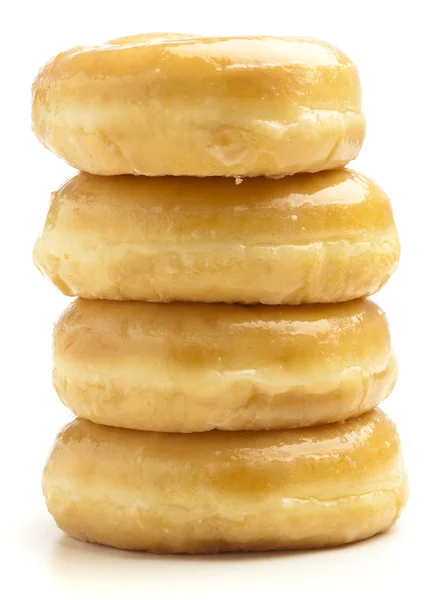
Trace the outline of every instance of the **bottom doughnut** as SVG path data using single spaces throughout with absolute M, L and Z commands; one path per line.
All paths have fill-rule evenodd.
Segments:
M 43 476 L 43 488 L 48 508 L 60 528 L 74 538 L 121 548 L 166 553 L 192 553 L 306 548 L 340 545 L 369 537 L 392 526 L 398 518 L 405 503 L 408 491 L 398 434 L 392 423 L 379 409 L 342 423 L 285 431 L 233 432 L 214 431 L 194 434 L 152 433 L 106 427 L 83 420 L 75 420 L 61 431 L 46 465 Z

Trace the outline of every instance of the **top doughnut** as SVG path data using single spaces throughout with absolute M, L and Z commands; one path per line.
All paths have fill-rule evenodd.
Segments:
M 336 48 L 326 43 L 308 38 L 253 37 L 211 38 L 180 34 L 155 33 L 120 38 L 100 46 L 77 47 L 59 54 L 41 70 L 33 86 L 33 128 L 38 138 L 45 146 L 80 170 L 99 175 L 135 174 L 156 176 L 171 175 L 207 176 L 278 176 L 303 172 L 312 172 L 344 166 L 359 153 L 365 134 L 365 121 L 361 109 L 361 91 L 357 70 L 352 61 Z

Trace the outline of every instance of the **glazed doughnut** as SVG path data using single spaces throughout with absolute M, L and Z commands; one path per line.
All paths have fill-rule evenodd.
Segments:
M 135 174 L 149 175 L 230 176 L 283 175 L 299 172 L 313 172 L 343 166 L 358 155 L 365 135 L 365 122 L 361 110 L 361 90 L 356 66 L 341 51 L 326 43 L 306 38 L 277 38 L 267 37 L 211 38 L 180 34 L 147 34 L 118 39 L 100 46 L 76 47 L 57 56 L 41 70 L 33 86 L 33 128 L 38 138 L 45 146 L 80 170 L 100 175 Z
M 44 230 L 35 247 L 35 263 L 65 294 L 93 299 L 248 303 L 287 304 L 337 302 L 373 294 L 384 284 L 396 267 L 399 256 L 399 242 L 388 197 L 372 180 L 353 171 L 344 169 L 314 174 L 301 174 L 277 180 L 262 178 L 247 179 L 238 185 L 229 178 L 136 177 L 132 176 L 107 177 L 79 174 L 54 194 Z
M 104 425 L 154 431 L 193 432 L 217 429 L 235 430 L 292 428 L 337 421 L 358 415 L 373 408 L 391 392 L 396 380 L 396 362 L 391 347 L 388 326 L 384 313 L 371 301 L 361 300 L 331 305 L 285 306 L 281 307 L 198 304 L 153 304 L 149 303 L 76 300 L 56 324 L 54 332 L 54 362 L 53 381 L 59 397 L 76 415 Z
M 371 536 L 390 527 L 399 516 L 407 498 L 407 485 L 398 435 L 392 422 L 380 411 L 371 411 L 356 419 L 327 426 L 275 432 L 211 432 L 196 434 L 183 434 L 140 432 L 97 425 L 84 420 L 75 420 L 59 434 L 43 474 L 43 488 L 48 508 L 60 528 L 74 538 L 121 548 L 173 553 L 190 553 L 247 550 L 288 549 L 339 545 Z

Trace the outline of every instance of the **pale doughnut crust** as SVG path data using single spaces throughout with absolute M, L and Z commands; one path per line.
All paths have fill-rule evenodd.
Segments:
M 76 420 L 59 434 L 43 474 L 43 488 L 48 508 L 60 528 L 74 538 L 122 548 L 174 553 L 285 549 L 339 545 L 371 536 L 390 527 L 398 518 L 407 498 L 407 483 L 398 436 L 392 422 L 380 411 L 371 411 L 356 419 L 320 427 L 275 432 L 211 432 L 195 434 L 183 434 L 140 432 L 97 425 L 83 420 Z
M 342 169 L 315 174 L 301 174 L 277 180 L 262 178 L 245 179 L 238 186 L 232 179 L 167 177 L 157 178 L 127 176 L 107 177 L 79 174 L 54 194 L 44 230 L 36 245 L 34 255 L 37 266 L 67 295 L 94 299 L 129 300 L 287 304 L 337 302 L 373 294 L 384 284 L 395 269 L 399 258 L 399 244 L 389 199 L 372 180 L 351 170 Z
M 332 45 L 309 38 L 278 38 L 270 37 L 210 38 L 191 35 L 158 33 L 121 38 L 99 46 L 77 47 L 59 54 L 41 70 L 34 84 L 32 117 L 34 132 L 44 145 L 79 170 L 100 175 L 135 174 L 149 175 L 230 176 L 283 175 L 299 172 L 314 172 L 346 165 L 359 153 L 365 134 L 365 121 L 361 111 L 361 92 L 357 69 L 350 59 Z
M 372 409 L 391 392 L 396 380 L 396 362 L 391 347 L 389 331 L 384 313 L 370 300 L 358 300 L 340 304 L 277 307 L 198 304 L 161 304 L 81 300 L 77 299 L 55 325 L 53 382 L 59 397 L 76 415 L 104 425 L 154 431 L 189 432 L 217 429 L 235 430 L 292 428 L 343 420 Z

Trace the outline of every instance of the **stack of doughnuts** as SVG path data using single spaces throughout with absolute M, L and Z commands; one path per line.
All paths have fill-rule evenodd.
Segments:
M 366 297 L 378 291 L 395 270 L 399 257 L 399 242 L 388 197 L 371 178 L 343 167 L 358 154 L 366 132 L 358 73 L 352 61 L 332 45 L 306 38 L 210 38 L 181 34 L 150 34 L 121 38 L 100 46 L 78 47 L 58 55 L 41 70 L 33 86 L 33 128 L 41 143 L 81 172 L 53 194 L 47 220 L 33 252 L 36 265 L 65 295 L 77 297 L 55 325 L 53 382 L 58 395 L 77 417 L 59 433 L 43 473 L 43 490 L 49 510 L 59 527 L 74 538 L 122 548 L 174 553 L 283 549 L 339 545 L 368 537 L 389 528 L 398 518 L 407 498 L 407 484 L 398 435 L 392 422 L 376 406 L 389 395 L 396 381 L 396 362 L 384 312 Z

